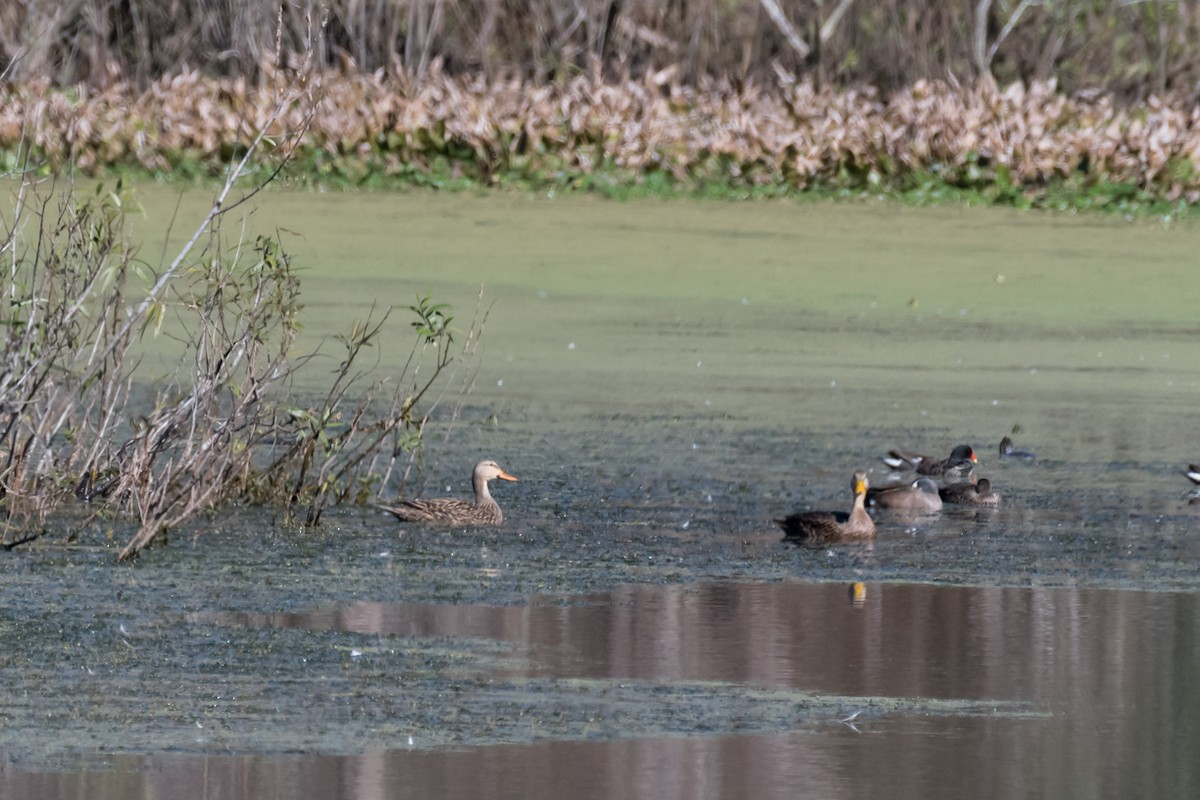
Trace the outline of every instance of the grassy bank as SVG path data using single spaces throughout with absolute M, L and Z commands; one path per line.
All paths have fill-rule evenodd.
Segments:
M 130 172 L 182 180 L 220 176 L 261 129 L 304 133 L 288 145 L 290 177 L 328 186 L 407 187 L 513 186 L 578 190 L 621 196 L 640 194 L 698 194 L 722 197 L 887 194 L 918 203 L 948 201 L 1062 209 L 1173 212 L 1200 200 L 1200 140 L 1195 110 L 1180 98 L 1122 108 L 1109 97 L 1067 97 L 1050 84 L 999 88 L 987 80 L 965 88 L 923 81 L 886 97 L 873 90 L 824 91 L 780 73 L 771 85 L 710 81 L 694 89 L 663 75 L 653 80 L 598 83 L 585 79 L 545 84 L 434 74 L 418 82 L 402 74 L 311 74 L 305 78 L 316 106 L 298 104 L 272 120 L 284 80 L 278 77 L 257 84 L 190 73 L 154 83 L 145 91 L 123 82 L 102 91 L 56 89 L 43 81 L 8 86 L 0 110 L 0 158 L 8 171 L 32 167 L 49 172 L 70 164 L 84 173 Z M 285 152 L 283 146 L 256 167 L 268 171 Z

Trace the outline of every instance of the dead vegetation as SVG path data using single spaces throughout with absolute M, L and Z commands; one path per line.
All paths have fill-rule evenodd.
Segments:
M 425 424 L 446 393 L 465 390 L 469 377 L 461 368 L 473 354 L 483 320 L 476 318 L 464 332 L 453 327 L 449 309 L 423 298 L 414 305 L 414 350 L 401 376 L 378 377 L 363 359 L 379 338 L 389 315 L 385 310 L 353 324 L 338 340 L 340 364 L 323 396 L 305 404 L 291 389 L 296 375 L 312 358 L 294 348 L 300 313 L 300 283 L 288 257 L 273 238 L 226 242 L 218 217 L 200 254 L 177 262 L 187 269 L 157 271 L 137 256 L 124 237 L 124 211 L 132 201 L 119 187 L 80 197 L 26 180 L 19 185 L 15 218 L 4 221 L 4 365 L 0 378 L 0 499 L 6 547 L 32 539 L 58 514 L 76 520 L 69 539 L 97 518 L 131 533 L 120 557 L 131 557 L 161 534 L 205 512 L 244 502 L 278 506 L 285 522 L 315 525 L 330 503 L 364 503 L 419 456 Z M 138 363 L 138 342 L 153 335 L 174 336 L 182 355 L 172 375 L 149 375 Z
M 250 146 L 252 130 L 277 135 L 309 125 L 288 155 L 313 180 L 427 182 L 446 175 L 487 183 L 515 180 L 592 185 L 589 177 L 613 172 L 623 184 L 662 178 L 678 183 L 804 189 L 902 190 L 931 181 L 1037 204 L 1048 186 L 1070 182 L 1075 192 L 1139 191 L 1155 202 L 1198 198 L 1196 86 L 1200 86 L 1200 15 L 1190 3 L 999 0 L 780 3 L 776 0 L 539 0 L 509 8 L 495 0 L 447 3 L 442 0 L 330 0 L 266 5 L 215 0 L 193 4 L 78 0 L 59 4 L 16 3 L 0 7 L 0 58 L 10 59 L 0 94 L 0 168 L 15 170 L 26 156 L 50 170 L 68 164 L 89 174 L 124 165 L 159 173 L 219 175 Z M 316 107 L 275 102 L 288 75 L 319 82 L 327 88 Z
M 295 349 L 300 313 L 300 281 L 278 239 L 225 234 L 224 220 L 278 174 L 307 136 L 321 92 L 310 70 L 260 89 L 258 115 L 226 118 L 236 142 L 210 211 L 169 263 L 142 259 L 126 238 L 125 215 L 136 199 L 119 183 L 84 194 L 52 177 L 39 179 L 39 141 L 46 141 L 35 111 L 19 121 L 10 215 L 0 218 L 0 289 L 6 338 L 0 354 L 0 545 L 11 548 L 53 529 L 72 539 L 96 520 L 129 535 L 119 557 L 131 557 L 165 532 L 214 510 L 245 502 L 278 506 L 285 522 L 314 525 L 331 503 L 364 502 L 420 458 L 425 425 L 440 402 L 457 391 L 460 402 L 471 381 L 467 369 L 485 318 L 478 313 L 465 331 L 454 328 L 450 308 L 422 297 L 413 305 L 414 351 L 400 374 L 380 377 L 364 359 L 383 332 L 390 311 L 372 311 L 337 338 L 339 365 L 322 397 L 305 400 L 292 390 L 297 373 L 314 358 Z M 139 344 L 151 336 L 173 337 L 179 365 L 166 376 L 141 369 Z
M 671 69 L 639 81 L 597 82 L 584 76 L 556 84 L 451 76 L 434 64 L 422 81 L 394 72 L 320 75 L 326 90 L 310 114 L 299 103 L 280 108 L 273 88 L 237 78 L 211 79 L 193 71 L 140 88 L 121 81 L 102 91 L 67 94 L 44 81 L 7 86 L 0 103 L 0 152 L 14 154 L 26 146 L 46 164 L 72 164 L 86 172 L 123 164 L 162 172 L 204 165 L 216 173 L 251 144 L 249 130 L 303 131 L 286 155 L 301 161 L 309 174 L 354 182 L 389 176 L 404 180 L 446 169 L 485 182 L 559 175 L 575 181 L 606 172 L 622 173 L 635 181 L 659 174 L 684 184 L 709 181 L 736 186 L 895 188 L 930 175 L 956 187 L 990 187 L 1033 195 L 1052 182 L 1074 181 L 1084 187 L 1124 184 L 1164 200 L 1196 199 L 1200 190 L 1200 111 L 1180 98 L 1153 98 L 1138 106 L 1123 106 L 1107 95 L 1065 96 L 1051 83 L 998 87 L 987 79 L 965 86 L 922 81 L 885 98 L 872 89 L 822 90 L 781 71 L 766 83 L 705 80 L 694 87 L 679 82 Z

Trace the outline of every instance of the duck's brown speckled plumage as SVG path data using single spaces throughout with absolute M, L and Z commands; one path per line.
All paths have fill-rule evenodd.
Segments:
M 929 478 L 922 478 L 907 483 L 868 489 L 866 497 L 869 506 L 923 513 L 940 511 L 943 505 L 937 484 Z
M 981 477 L 977 482 L 943 487 L 938 491 L 944 503 L 992 506 L 998 506 L 1002 497 L 993 491 L 989 480 Z
M 854 474 L 851 486 L 855 498 L 851 512 L 798 512 L 776 521 L 784 531 L 786 537 L 813 543 L 828 543 L 871 539 L 875 533 L 874 522 L 865 509 L 865 500 L 868 484 L 866 472 L 859 471 Z
M 503 512 L 489 492 L 488 481 L 498 478 L 510 482 L 518 479 L 504 471 L 495 461 L 486 460 L 478 463 L 473 470 L 474 503 L 454 498 L 440 498 L 408 500 L 394 506 L 382 505 L 377 506 L 403 521 L 437 523 L 455 526 L 476 525 L 500 525 L 503 521 Z

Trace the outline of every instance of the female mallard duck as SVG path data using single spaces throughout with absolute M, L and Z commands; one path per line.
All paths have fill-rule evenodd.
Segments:
M 440 523 L 454 526 L 473 525 L 500 525 L 503 521 L 502 511 L 491 495 L 488 486 L 489 481 L 497 478 L 508 481 L 518 481 L 516 477 L 505 472 L 494 460 L 483 460 L 476 465 L 473 472 L 473 483 L 475 498 L 473 503 L 453 498 L 418 499 L 403 501 L 397 506 L 378 505 L 378 507 L 393 514 L 402 521 Z
M 985 478 L 980 478 L 976 482 L 943 487 L 939 491 L 941 498 L 945 503 L 956 504 L 968 504 L 990 506 L 998 506 L 1001 499 L 1000 495 L 992 491 L 990 481 Z
M 868 489 L 866 496 L 867 505 L 876 507 L 903 510 L 921 513 L 929 513 L 940 511 L 943 505 L 938 486 L 933 480 L 924 477 L 912 482 Z
M 785 518 L 775 520 L 783 529 L 786 537 L 799 539 L 813 543 L 828 543 L 844 541 L 858 541 L 873 538 L 875 531 L 874 523 L 865 509 L 865 499 L 868 487 L 867 474 L 863 471 L 856 471 L 851 484 L 854 498 L 851 512 L 796 512 Z
M 890 467 L 899 470 L 915 469 L 917 473 L 923 475 L 944 476 L 949 480 L 965 480 L 978 462 L 972 447 L 964 444 L 955 447 L 948 458 L 940 460 L 921 454 L 908 451 L 893 450 L 881 460 Z
M 1191 480 L 1195 484 L 1200 485 L 1200 464 L 1189 464 L 1187 469 L 1183 474 Z
M 1006 436 L 1002 438 L 999 447 L 999 454 L 1001 459 L 1009 459 L 1033 462 L 1037 456 L 1031 452 L 1016 450 L 1013 442 L 1010 437 Z

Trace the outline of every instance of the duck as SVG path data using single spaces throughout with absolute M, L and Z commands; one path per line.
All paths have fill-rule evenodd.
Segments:
M 774 521 L 784 530 L 785 538 L 797 539 L 816 544 L 850 541 L 861 541 L 873 538 L 875 534 L 875 524 L 865 508 L 868 485 L 867 472 L 860 470 L 855 472 L 852 479 L 853 504 L 851 512 L 832 512 L 820 511 L 798 512 Z
M 927 475 L 943 475 L 947 468 L 957 466 L 967 461 L 972 465 L 979 463 L 972 446 L 963 444 L 955 447 L 947 458 L 939 460 L 930 456 L 910 451 L 892 450 L 882 459 L 891 469 L 902 470 L 914 469 L 918 474 Z
M 943 505 L 938 486 L 934 481 L 925 476 L 912 482 L 868 489 L 866 496 L 866 505 L 882 508 L 905 510 L 915 512 L 933 512 L 940 511 Z
M 1200 485 L 1200 464 L 1189 464 L 1187 469 L 1182 473 L 1191 480 L 1193 484 Z
M 500 525 L 503 521 L 502 510 L 490 493 L 488 483 L 494 479 L 516 482 L 518 478 L 508 473 L 493 460 L 479 461 L 474 468 L 472 477 L 475 499 L 471 502 L 455 498 L 438 498 L 406 500 L 397 505 L 377 505 L 377 507 L 394 515 L 401 521 L 412 522 L 441 523 L 454 526 L 479 525 Z
M 943 476 L 950 481 L 966 480 L 978 462 L 976 455 L 972 447 L 963 444 L 955 447 L 947 458 L 939 460 L 929 456 L 909 451 L 893 450 L 881 459 L 892 469 L 902 470 L 913 469 L 921 475 Z
M 1000 505 L 1001 496 L 993 491 L 989 480 L 985 478 L 980 478 L 974 482 L 942 487 L 939 491 L 940 496 L 944 503 L 992 506 Z
M 1036 455 L 1031 452 L 1016 450 L 1013 442 L 1010 437 L 1004 436 L 999 445 L 999 455 L 1001 459 L 1011 459 L 1031 462 L 1036 460 Z

